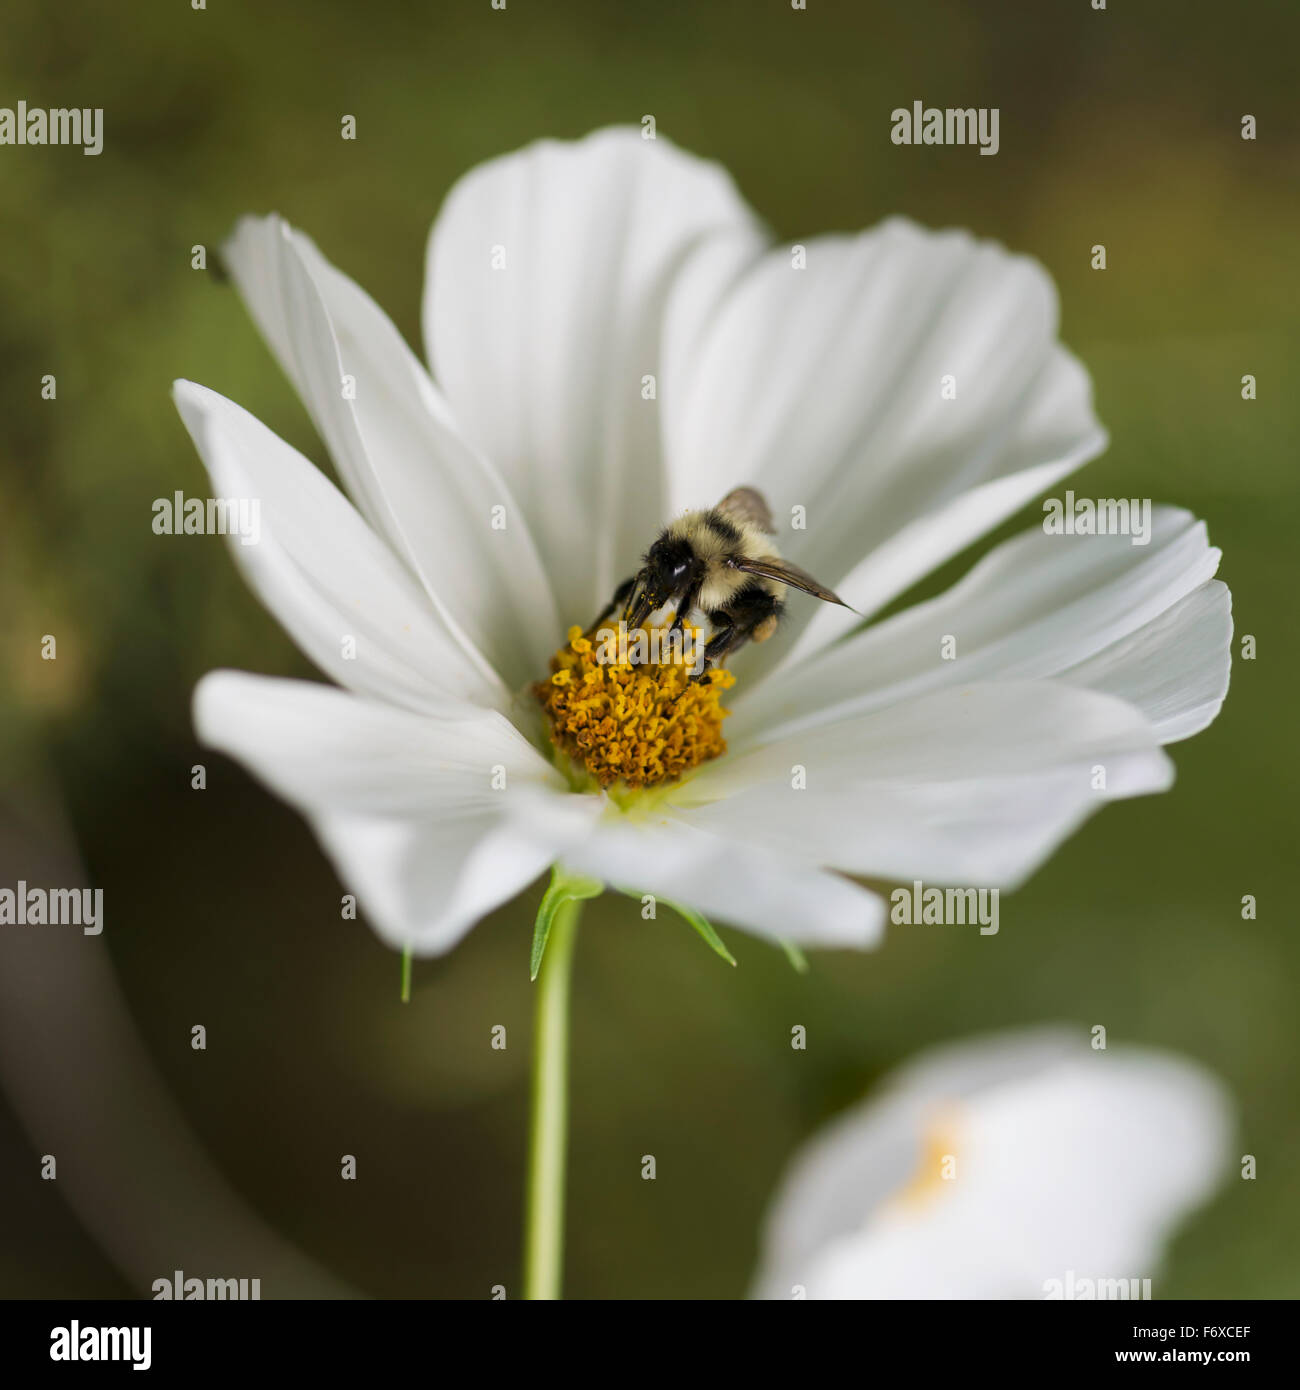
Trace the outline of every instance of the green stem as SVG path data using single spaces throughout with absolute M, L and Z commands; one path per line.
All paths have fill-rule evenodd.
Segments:
M 567 1096 L 568 1012 L 573 954 L 581 905 L 580 899 L 570 899 L 557 908 L 538 977 L 532 1070 L 532 1095 L 525 1218 L 524 1297 L 531 1300 L 550 1300 L 560 1298 L 563 1260 L 565 1174 L 567 1139 Z

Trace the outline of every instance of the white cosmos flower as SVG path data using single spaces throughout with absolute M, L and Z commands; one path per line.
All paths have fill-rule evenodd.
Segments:
M 1156 509 L 1151 544 L 1028 533 L 994 550 L 947 595 L 855 634 L 853 615 L 794 594 L 778 637 L 738 657 L 727 753 L 639 806 L 573 790 L 554 764 L 529 690 L 571 624 L 589 624 L 661 526 L 680 508 L 709 506 L 741 482 L 763 490 L 779 523 L 781 549 L 869 615 L 1104 447 L 1084 368 L 1058 344 L 1055 289 L 1040 265 L 958 231 L 933 233 L 896 218 L 864 233 L 807 239 L 805 269 L 765 232 L 722 169 L 633 130 L 604 130 L 574 143 L 541 142 L 473 170 L 451 190 L 430 236 L 424 309 L 428 371 L 371 299 L 278 217 L 241 222 L 225 252 L 233 278 L 327 444 L 345 491 L 235 404 L 194 383 L 178 382 L 175 399 L 220 495 L 261 499 L 261 541 L 232 548 L 252 587 L 306 654 L 341 688 L 218 671 L 195 692 L 197 731 L 302 810 L 377 930 L 393 944 L 438 954 L 552 864 L 685 905 L 723 921 L 802 944 L 870 946 L 883 930 L 883 900 L 845 875 L 1014 887 L 1104 800 L 1167 789 L 1173 772 L 1161 745 L 1202 729 L 1218 711 L 1228 683 L 1229 599 L 1203 526 L 1182 510 Z M 957 660 L 938 659 L 946 634 L 957 636 Z
M 1163 1247 L 1179 1221 L 1208 1197 L 1227 1172 L 1230 1106 L 1219 1084 L 1200 1067 L 1169 1055 L 1132 1047 L 1093 1051 L 1079 1030 L 1060 1028 L 1005 1034 L 939 1049 L 904 1067 L 874 1099 L 849 1111 L 812 1140 L 793 1162 L 771 1207 L 756 1295 L 763 1298 L 1054 1298 L 1096 1295 L 1098 1280 L 1155 1279 Z

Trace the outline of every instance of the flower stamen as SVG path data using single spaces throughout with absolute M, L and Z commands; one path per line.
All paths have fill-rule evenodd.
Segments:
M 550 659 L 551 676 L 531 688 L 548 717 L 555 746 L 591 774 L 604 789 L 619 781 L 633 789 L 667 783 L 726 751 L 721 722 L 729 712 L 720 706 L 721 695 L 736 681 L 730 672 L 717 667 L 698 680 L 690 679 L 696 667 L 684 655 L 701 642 L 700 632 L 687 624 L 683 643 L 661 643 L 668 655 L 660 660 L 638 660 L 630 651 L 626 631 L 595 641 L 576 626 L 569 629 L 567 644 Z
M 918 1165 L 908 1182 L 892 1197 L 890 1205 L 896 1209 L 914 1209 L 928 1206 L 943 1194 L 947 1182 L 955 1178 L 957 1150 L 962 1129 L 961 1118 L 955 1107 L 949 1106 L 929 1115 L 921 1135 L 921 1153 Z

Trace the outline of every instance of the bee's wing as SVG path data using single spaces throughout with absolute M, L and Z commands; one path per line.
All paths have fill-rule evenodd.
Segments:
M 768 534 L 777 534 L 770 509 L 763 495 L 752 487 L 742 486 L 733 490 L 717 504 L 715 510 L 728 518 L 751 524 Z
M 778 557 L 768 556 L 749 559 L 739 559 L 732 562 L 734 568 L 746 573 L 780 582 L 800 590 L 818 599 L 854 610 L 833 592 L 800 567 Z

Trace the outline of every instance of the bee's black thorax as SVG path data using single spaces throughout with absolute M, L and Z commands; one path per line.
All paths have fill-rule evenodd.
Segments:
M 742 541 L 742 533 L 735 525 L 714 509 L 705 513 L 703 517 L 703 523 L 717 537 L 731 546 L 739 547 Z

